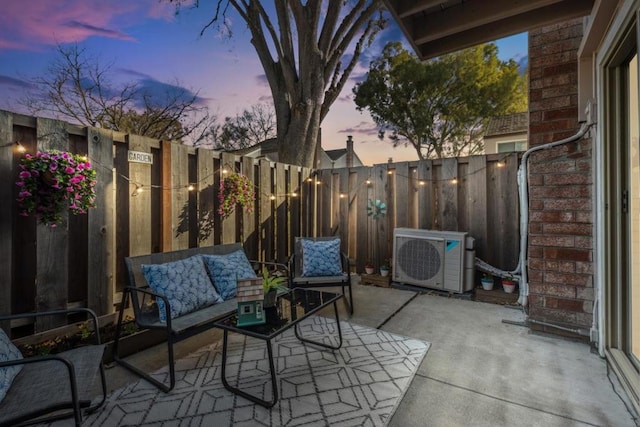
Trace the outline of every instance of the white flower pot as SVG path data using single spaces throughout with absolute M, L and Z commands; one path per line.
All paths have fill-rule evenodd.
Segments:
M 494 282 L 492 279 L 481 279 L 481 282 L 483 289 L 489 291 L 489 290 L 493 290 Z
M 504 292 L 509 293 L 513 293 L 515 289 L 516 283 L 512 281 L 502 281 L 502 284 Z
M 380 274 L 383 278 L 384 277 L 388 276 L 389 272 L 389 270 L 387 269 L 380 269 Z
M 368 274 L 373 274 L 374 270 L 374 268 L 372 267 L 365 267 L 365 273 Z

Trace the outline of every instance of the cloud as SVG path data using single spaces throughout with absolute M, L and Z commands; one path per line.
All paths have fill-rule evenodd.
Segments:
M 62 0 L 3 0 L 0 18 L 0 27 L 3 31 L 0 35 L 0 49 L 5 50 L 9 49 L 22 50 L 27 46 L 36 52 L 46 46 L 82 41 L 93 36 L 131 41 L 135 38 L 128 34 L 125 29 L 143 23 L 149 19 L 171 19 L 173 15 L 173 6 L 167 3 L 158 6 L 158 0 L 120 0 L 108 1 Z
M 266 74 L 261 74 L 257 76 L 256 75 L 256 80 L 259 85 L 269 87 L 269 84 L 267 79 Z
M 172 84 L 166 83 L 150 78 L 146 78 L 139 81 L 141 95 L 150 97 L 151 103 L 157 102 L 161 102 L 167 99 L 175 98 L 180 102 L 186 102 L 194 98 L 194 106 L 203 106 L 207 104 L 209 99 L 199 96 L 193 91 L 178 84 Z M 138 107 L 143 106 L 143 99 L 138 99 Z
M 363 121 L 355 126 L 350 127 L 341 129 L 338 132 L 340 133 L 353 135 L 355 134 L 371 136 L 378 136 L 379 132 L 377 126 L 374 124 L 376 123 Z
M 84 30 L 93 34 L 94 35 L 101 35 L 105 37 L 115 38 L 123 40 L 134 41 L 135 39 L 131 37 L 120 31 L 112 30 L 106 28 L 102 28 L 91 25 L 90 24 L 77 21 L 71 21 L 66 24 L 69 28 L 73 29 Z
M 8 76 L 4 75 L 0 75 L 0 86 L 6 86 L 15 88 L 26 89 L 31 89 L 32 85 L 29 82 Z

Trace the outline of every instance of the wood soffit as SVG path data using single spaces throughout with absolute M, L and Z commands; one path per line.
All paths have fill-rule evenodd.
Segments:
M 427 59 L 512 35 L 591 14 L 595 0 L 433 0 L 384 0 L 386 6 L 421 59 Z

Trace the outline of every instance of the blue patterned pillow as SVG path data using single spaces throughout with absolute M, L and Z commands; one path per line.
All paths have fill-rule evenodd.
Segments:
M 5 330 L 0 329 L 0 361 L 19 360 L 23 359 L 22 355 L 15 345 L 11 341 L 4 331 Z M 23 365 L 16 365 L 14 366 L 0 368 L 0 402 L 3 400 L 14 379 L 23 367 Z
M 237 279 L 253 278 L 257 277 L 243 250 L 238 250 L 224 255 L 201 255 L 204 261 L 214 285 L 224 300 L 235 298 L 237 289 Z
M 301 276 L 305 277 L 326 276 L 338 276 L 343 274 L 340 256 L 340 238 L 324 240 L 301 239 L 303 264 L 302 262 L 302 272 Z
M 148 283 L 155 292 L 168 297 L 170 308 L 170 314 L 172 319 L 191 312 L 199 308 L 224 301 L 217 293 L 208 276 L 201 258 L 197 255 L 185 259 L 163 264 L 150 264 L 141 266 L 144 276 Z M 161 322 L 166 322 L 166 318 L 164 301 L 157 299 Z

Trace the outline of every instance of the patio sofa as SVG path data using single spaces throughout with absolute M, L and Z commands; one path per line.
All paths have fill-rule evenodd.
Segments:
M 174 344 L 213 327 L 214 322 L 237 309 L 237 300 L 235 296 L 235 285 L 238 278 L 256 277 L 255 268 L 267 265 L 271 268 L 281 270 L 283 275 L 288 275 L 288 269 L 286 265 L 268 262 L 248 261 L 240 243 L 232 243 L 198 248 L 194 248 L 125 258 L 128 274 L 128 284 L 124 289 L 122 302 L 118 317 L 113 348 L 114 361 L 168 393 L 175 385 L 175 375 Z M 159 330 L 166 334 L 169 371 L 169 384 L 162 382 L 120 357 L 118 351 L 125 310 L 128 306 L 130 300 L 137 327 L 144 329 Z M 163 282 L 168 288 L 163 293 L 157 292 L 158 284 L 149 282 Z

